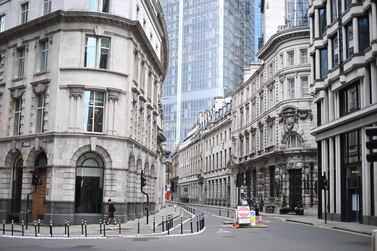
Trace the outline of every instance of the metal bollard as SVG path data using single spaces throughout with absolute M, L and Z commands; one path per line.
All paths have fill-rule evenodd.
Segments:
M 67 222 L 67 237 L 70 237 L 70 226 L 69 225 L 70 221 L 68 219 Z
M 84 221 L 82 217 L 81 222 L 81 236 L 84 236 Z
M 86 220 L 84 221 L 85 227 L 85 237 L 87 237 L 87 221 Z
M 372 233 L 372 251 L 376 251 L 377 249 L 377 230 L 373 230 Z
M 192 218 L 194 217 L 190 217 L 190 225 L 191 233 L 193 233 L 193 225 Z
M 162 223 L 161 221 L 162 232 L 166 231 L 164 229 L 164 223 L 165 225 L 164 220 L 164 216 L 162 216 Z
M 167 231 L 168 228 L 169 220 L 168 216 L 165 216 L 165 225 L 166 223 L 165 227 Z
M 181 223 L 181 234 L 183 234 L 183 228 L 182 217 L 180 217 Z
M 103 224 L 103 236 L 106 237 L 106 225 L 104 221 Z
M 170 226 L 168 226 L 167 229 L 167 234 L 170 235 Z M 169 223 L 168 225 L 170 225 Z
M 174 222 L 173 215 L 171 215 L 170 218 L 171 222 L 171 226 L 169 227 L 173 228 L 174 226 Z
M 5 220 L 3 220 L 3 235 L 5 235 Z
M 50 219 L 50 237 L 54 236 L 53 235 L 52 226 L 52 219 Z
M 23 219 L 21 223 L 22 227 L 22 236 L 24 236 L 24 221 Z
M 34 227 L 35 233 L 35 237 L 37 237 L 37 224 L 35 220 L 34 223 Z
M 119 218 L 118 222 L 119 226 L 119 230 L 118 235 L 121 236 L 121 219 Z
M 67 221 L 65 218 L 64 223 L 64 236 L 67 236 Z
M 205 226 L 205 217 L 203 213 L 203 229 Z
M 138 235 L 140 235 L 140 220 L 138 218 Z
M 38 237 L 40 234 L 40 219 L 38 219 L 38 224 L 37 222 L 38 228 Z
M 155 234 L 155 216 L 153 219 L 153 234 Z
M 12 220 L 11 223 L 11 234 L 13 237 L 14 233 L 14 220 Z
M 195 208 L 193 208 L 193 214 L 195 214 Z
M 221 216 L 221 209 L 219 209 L 219 216 Z
M 99 223 L 100 229 L 100 237 L 102 234 L 102 220 L 101 218 Z
M 227 218 L 229 218 L 229 210 L 227 210 Z

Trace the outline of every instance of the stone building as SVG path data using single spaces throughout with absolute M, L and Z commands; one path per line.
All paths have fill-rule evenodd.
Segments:
M 173 163 L 178 161 L 178 172 L 179 176 L 178 183 L 179 201 L 186 202 L 226 206 L 230 206 L 230 173 L 227 167 L 227 162 L 230 160 L 231 148 L 230 128 L 231 124 L 231 102 L 230 98 L 223 98 L 217 97 L 212 108 L 201 113 L 194 127 L 193 127 L 185 141 L 180 144 L 177 150 L 173 155 Z
M 310 74 L 310 68 L 308 52 L 309 42 L 309 27 L 297 27 L 284 30 L 273 35 L 261 49 L 258 56 L 262 63 L 259 68 L 250 78 L 233 93 L 232 98 L 233 105 L 232 112 L 232 131 L 233 151 L 230 165 L 232 174 L 231 179 L 231 206 L 236 206 L 240 200 L 247 200 L 251 204 L 257 204 L 272 211 L 282 207 L 299 208 L 311 207 L 317 204 L 317 168 L 316 145 L 313 137 L 310 133 L 315 126 L 316 110 L 312 103 L 309 85 L 312 81 Z
M 328 179 L 328 185 L 326 206 L 329 219 L 341 221 L 353 221 L 365 224 L 377 224 L 376 210 L 377 204 L 377 190 L 376 163 L 369 163 L 366 159 L 367 150 L 366 145 L 368 138 L 365 133 L 365 129 L 369 126 L 376 125 L 377 117 L 377 68 L 376 64 L 377 50 L 377 16 L 376 1 L 364 0 L 334 1 L 324 1 L 316 0 L 311 1 L 309 11 L 311 32 L 309 53 L 311 57 L 311 77 L 314 81 L 315 97 L 314 101 L 317 107 L 317 126 L 312 132 L 317 142 L 318 154 L 318 171 Z M 322 218 L 325 212 L 324 190 L 319 196 L 318 216 Z
M 116 214 L 123 219 L 132 219 L 143 216 L 144 197 L 140 191 L 140 174 L 142 169 L 146 174 L 152 211 L 158 210 L 164 200 L 164 163 L 161 127 L 161 114 L 160 95 L 167 64 L 167 35 L 159 1 L 145 0 L 97 0 L 86 1 L 50 0 L 32 0 L 28 1 L 1 1 L 0 6 L 0 211 L 0 217 L 18 219 L 25 217 L 27 199 L 30 194 L 31 219 L 52 219 L 59 224 L 66 218 L 77 224 L 82 217 L 94 223 L 107 212 L 106 201 L 111 198 L 117 209 Z M 38 175 L 39 183 L 34 191 L 31 171 Z

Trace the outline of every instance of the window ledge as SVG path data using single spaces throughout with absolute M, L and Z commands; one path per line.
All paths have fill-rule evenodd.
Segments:
M 42 72 L 38 72 L 34 74 L 35 78 L 37 76 L 45 75 L 43 74 L 47 74 L 50 72 L 48 71 L 44 71 Z
M 25 79 L 25 77 L 18 77 L 20 78 L 15 78 L 10 81 L 14 82 L 18 82 L 21 81 Z

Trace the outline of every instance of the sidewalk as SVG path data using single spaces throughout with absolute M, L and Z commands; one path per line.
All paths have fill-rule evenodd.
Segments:
M 155 218 L 155 233 L 161 233 L 162 229 L 161 224 L 162 220 L 162 216 L 173 215 L 173 219 L 177 219 L 184 214 L 181 208 L 168 205 L 155 214 L 149 216 L 149 225 L 146 224 L 146 217 L 142 218 L 138 220 L 130 221 L 121 224 L 121 236 L 136 236 L 138 233 L 138 222 L 140 222 L 140 235 L 149 234 L 153 234 L 153 222 Z M 103 224 L 100 231 L 100 224 L 89 224 L 87 227 L 87 238 L 104 238 Z M 82 225 L 71 225 L 69 228 L 69 238 L 85 238 L 85 226 L 83 227 L 84 233 L 82 236 Z M 115 225 L 105 225 L 106 237 L 114 237 L 119 236 L 119 224 Z M 53 231 L 53 237 L 59 238 L 60 237 L 66 237 L 64 226 L 53 226 L 52 233 Z M 50 238 L 50 227 L 45 225 L 41 225 L 39 238 Z M 8 221 L 5 227 L 5 235 L 3 235 L 3 225 L 0 226 L 0 237 L 4 236 L 11 237 L 11 225 Z M 35 228 L 34 223 L 30 223 L 27 231 L 25 227 L 25 237 L 35 237 Z M 22 226 L 19 224 L 14 224 L 14 236 L 16 237 L 22 236 Z

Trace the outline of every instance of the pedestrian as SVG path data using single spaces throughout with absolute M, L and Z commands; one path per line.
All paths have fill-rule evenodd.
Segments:
M 115 216 L 114 215 L 116 210 L 115 209 L 114 205 L 112 203 L 111 199 L 108 199 L 108 205 L 109 203 L 108 210 L 108 218 L 106 223 L 109 224 L 110 224 L 111 221 L 113 221 L 113 224 L 116 224 Z

